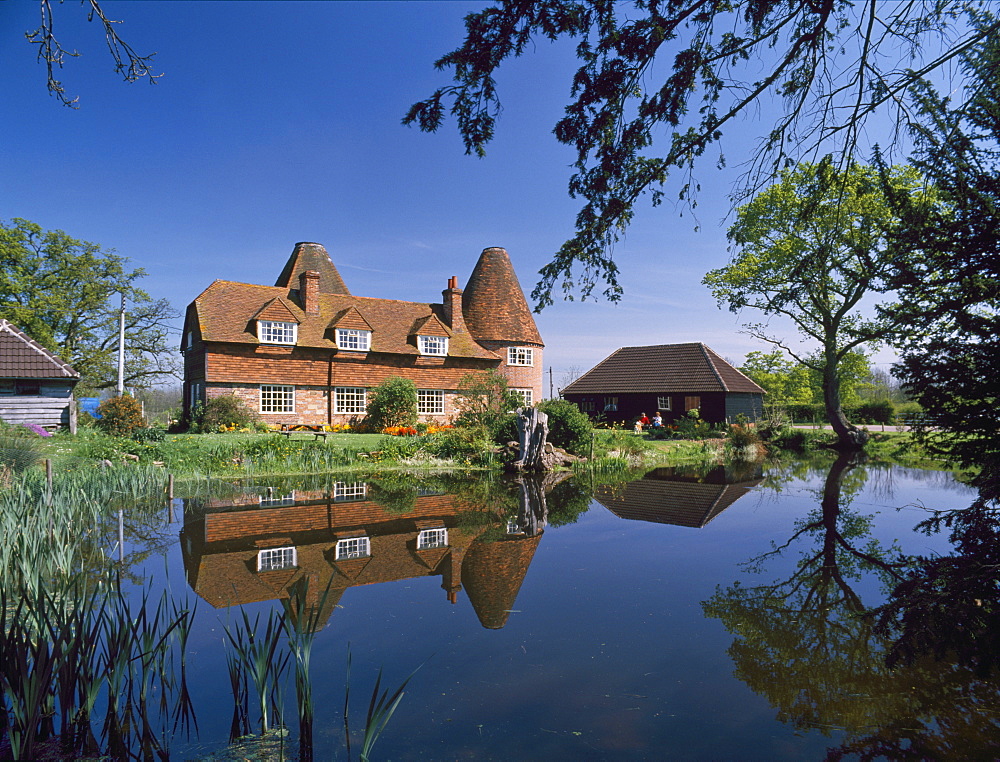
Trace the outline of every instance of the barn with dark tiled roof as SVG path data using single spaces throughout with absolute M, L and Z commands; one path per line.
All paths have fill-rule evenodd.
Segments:
M 35 424 L 50 429 L 62 426 L 76 432 L 76 409 L 73 391 L 80 377 L 73 368 L 6 320 L 0 318 L 0 419 L 9 424 Z
M 496 369 L 529 404 L 539 399 L 542 391 L 542 342 L 506 250 L 495 247 L 484 249 L 463 292 L 451 276 L 439 304 L 352 296 L 323 245 L 316 243 L 298 243 L 273 287 L 217 279 L 188 306 L 182 343 L 185 360 L 185 409 L 226 393 L 237 396 L 269 423 L 319 425 L 343 423 L 363 417 L 371 389 L 393 375 L 413 380 L 418 389 L 420 420 L 445 424 L 456 414 L 455 391 L 466 374 Z
M 602 418 L 610 422 L 632 422 L 645 412 L 651 419 L 655 412 L 660 411 L 665 423 L 678 419 L 693 409 L 697 409 L 702 419 L 711 422 L 732 421 L 741 414 L 754 421 L 762 414 L 764 390 L 701 342 L 621 348 L 561 391 L 561 397 L 575 403 L 593 418 Z

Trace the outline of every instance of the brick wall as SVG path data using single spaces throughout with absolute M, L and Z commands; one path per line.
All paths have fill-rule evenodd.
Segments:
M 523 343 L 514 343 L 484 340 L 479 342 L 483 346 L 499 355 L 502 359 L 497 370 L 506 378 L 510 387 L 517 389 L 532 389 L 533 399 L 536 403 L 542 399 L 543 391 L 543 348 L 539 345 Z M 529 347 L 533 349 L 533 365 L 529 366 L 513 365 L 508 365 L 508 347 Z

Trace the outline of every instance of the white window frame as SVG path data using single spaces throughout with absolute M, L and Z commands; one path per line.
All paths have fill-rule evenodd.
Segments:
M 366 352 L 370 350 L 372 332 L 367 330 L 338 328 L 336 330 L 336 344 L 338 349 L 351 351 Z
M 443 415 L 445 412 L 445 394 L 443 390 L 439 390 L 417 389 L 417 395 L 418 399 L 417 406 L 417 413 L 423 415 Z
M 657 405 L 657 409 L 661 411 L 672 411 L 671 401 L 673 397 L 667 396 L 658 396 Z
M 295 387 L 291 385 L 263 384 L 260 387 L 260 413 L 265 414 L 295 413 Z
M 533 390 L 528 388 L 511 388 L 510 391 L 520 397 L 522 402 L 522 406 L 527 407 L 531 407 L 533 404 Z
M 440 336 L 422 335 L 418 335 L 418 349 L 421 355 L 438 356 L 446 356 L 448 353 L 448 337 Z
M 421 530 L 418 534 L 417 541 L 417 550 L 423 550 L 444 547 L 448 547 L 448 530 L 444 527 L 436 527 L 434 528 Z
M 365 536 L 347 538 L 338 540 L 335 551 L 335 560 L 340 560 L 370 557 L 371 553 L 370 548 L 370 539 Z
M 344 502 L 358 500 L 364 500 L 367 496 L 367 482 L 334 482 L 333 495 L 335 502 Z
M 334 391 L 333 412 L 339 414 L 362 414 L 367 412 L 367 389 L 362 387 L 335 387 Z
M 281 345 L 294 345 L 297 341 L 297 323 L 283 321 L 257 320 L 258 338 L 261 343 Z
M 257 563 L 257 572 L 297 568 L 297 549 L 293 546 L 273 548 L 262 549 L 258 552 Z
M 277 496 L 273 495 L 265 496 L 263 495 L 259 496 L 259 503 L 261 507 L 273 507 L 294 505 L 296 499 L 294 489 L 289 494 Z
M 508 365 L 527 366 L 533 366 L 533 348 L 529 347 L 508 347 Z

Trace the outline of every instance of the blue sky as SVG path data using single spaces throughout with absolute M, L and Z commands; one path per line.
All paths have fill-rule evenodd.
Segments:
M 482 5 L 457 2 L 105 2 L 107 16 L 123 20 L 119 33 L 140 53 L 156 51 L 157 83 L 122 84 L 104 47 L 102 31 L 75 1 L 55 6 L 56 32 L 64 46 L 81 52 L 61 72 L 63 84 L 81 107 L 67 109 L 45 91 L 45 72 L 23 34 L 38 25 L 37 2 L 0 2 L 2 113 L 0 143 L 0 219 L 24 218 L 115 250 L 149 273 L 143 284 L 149 293 L 182 309 L 215 278 L 270 285 L 298 240 L 325 244 L 352 294 L 435 302 L 452 274 L 464 285 L 481 250 L 489 245 L 507 248 L 526 294 L 533 288 L 537 272 L 571 233 L 578 204 L 565 192 L 573 154 L 550 134 L 567 98 L 574 62 L 571 45 L 540 43 L 532 54 L 506 65 L 498 82 L 505 110 L 486 159 L 466 156 L 453 122 L 432 136 L 400 125 L 407 108 L 447 81 L 432 61 L 461 43 L 463 15 Z M 705 272 L 728 262 L 724 220 L 734 173 L 716 171 L 710 159 L 701 170 L 702 191 L 696 220 L 667 203 L 656 209 L 643 207 L 616 253 L 626 294 L 621 303 L 558 301 L 536 318 L 556 387 L 571 368 L 588 369 L 620 346 L 702 341 L 738 365 L 747 351 L 768 347 L 740 333 L 737 317 L 720 309 L 700 282 Z M 763 122 L 740 125 L 739 141 L 761 134 Z M 725 149 L 738 154 L 748 146 L 730 139 Z

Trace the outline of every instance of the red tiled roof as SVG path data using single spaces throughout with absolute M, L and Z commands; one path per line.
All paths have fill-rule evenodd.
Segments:
M 297 300 L 297 290 L 216 280 L 193 303 L 202 341 L 258 345 L 255 319 L 264 306 L 277 299 L 288 309 L 292 319 L 298 322 L 297 346 L 330 349 L 336 346 L 333 325 L 343 327 L 368 324 L 372 330 L 371 352 L 418 355 L 414 330 L 417 325 L 443 325 L 442 305 L 324 293 L 319 294 L 319 313 L 313 315 L 304 312 Z M 469 333 L 451 334 L 449 345 L 449 356 L 496 360 L 497 356 L 477 343 Z
M 477 339 L 510 342 L 519 342 L 543 345 L 542 341 L 506 250 L 498 247 L 490 247 L 482 252 L 462 296 L 462 307 L 466 324 L 469 330 Z
M 4 319 L 0 319 L 0 378 L 56 378 L 79 379 L 79 374 L 68 364 L 30 338 L 22 331 Z
M 764 390 L 701 342 L 621 348 L 562 390 L 564 394 L 736 392 L 764 394 Z

